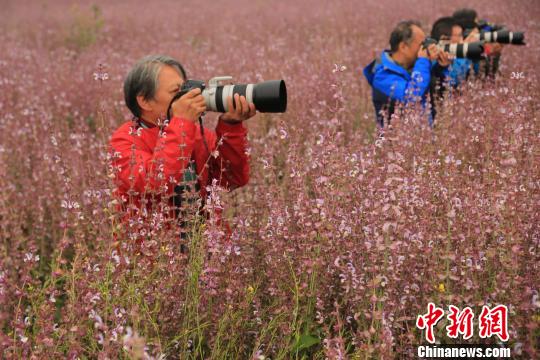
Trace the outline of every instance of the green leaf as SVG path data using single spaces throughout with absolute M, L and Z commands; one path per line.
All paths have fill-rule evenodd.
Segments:
M 309 348 L 310 347 L 319 343 L 320 343 L 320 339 L 309 334 L 304 334 L 299 337 L 293 348 L 294 352 Z

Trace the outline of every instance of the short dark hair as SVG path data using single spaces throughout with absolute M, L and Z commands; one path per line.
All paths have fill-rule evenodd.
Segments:
M 124 82 L 124 96 L 126 105 L 132 113 L 137 118 L 141 116 L 141 109 L 138 104 L 137 97 L 142 95 L 145 99 L 153 99 L 155 95 L 158 85 L 158 78 L 159 72 L 164 65 L 170 66 L 177 70 L 185 81 L 187 78 L 186 73 L 182 65 L 176 60 L 168 56 L 162 55 L 150 55 L 139 60 L 129 72 Z
M 431 34 L 432 38 L 438 41 L 441 39 L 441 36 L 446 36 L 450 38 L 452 34 L 452 28 L 455 26 L 460 26 L 453 17 L 441 17 L 435 21 L 432 27 Z
M 411 20 L 405 20 L 407 21 L 402 21 L 398 23 L 391 33 L 389 42 L 392 53 L 393 52 L 397 51 L 401 42 L 410 43 L 412 39 L 413 33 L 412 27 L 413 25 L 421 28 L 421 24 L 417 21 Z
M 457 9 L 453 14 L 453 16 L 457 23 L 464 29 L 471 29 L 477 27 L 476 20 L 477 16 L 477 12 L 474 9 L 468 8 Z

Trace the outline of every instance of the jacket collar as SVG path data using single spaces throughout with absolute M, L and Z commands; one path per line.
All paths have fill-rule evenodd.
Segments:
M 384 50 L 381 55 L 381 63 L 386 69 L 398 74 L 402 75 L 408 78 L 410 77 L 410 75 L 408 71 L 400 65 L 395 62 L 391 57 L 391 55 L 390 50 Z
M 146 121 L 141 118 L 138 118 L 138 125 L 142 127 L 143 128 L 147 129 L 156 127 L 157 126 L 153 124 Z
M 132 120 L 137 127 L 140 127 L 144 129 L 158 129 L 163 127 L 164 126 L 159 126 L 141 118 L 133 116 Z

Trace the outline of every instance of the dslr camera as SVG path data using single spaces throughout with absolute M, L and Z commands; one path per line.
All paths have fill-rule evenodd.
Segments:
M 286 111 L 287 105 L 287 95 L 286 86 L 284 80 L 270 80 L 255 84 L 224 84 L 232 81 L 232 76 L 218 76 L 209 80 L 208 85 L 203 81 L 199 80 L 186 80 L 182 86 L 180 92 L 174 97 L 173 101 L 195 88 L 199 88 L 205 101 L 208 111 L 221 112 L 229 112 L 227 98 L 236 94 L 245 97 L 248 103 L 253 103 L 257 111 L 265 113 L 281 113 Z M 235 105 L 233 100 L 233 107 Z
M 432 44 L 436 44 L 439 49 L 443 51 L 447 52 L 457 58 L 465 58 L 473 60 L 478 60 L 483 58 L 484 48 L 484 42 L 480 41 L 469 43 L 458 43 L 452 44 L 442 43 L 430 37 L 426 37 L 422 44 L 422 48 L 426 49 Z

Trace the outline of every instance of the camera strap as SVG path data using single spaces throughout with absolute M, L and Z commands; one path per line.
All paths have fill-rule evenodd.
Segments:
M 200 198 L 200 186 L 198 181 L 196 168 L 194 160 L 191 160 L 188 165 L 184 170 L 182 180 L 180 184 L 174 187 L 174 193 L 172 200 L 176 217 L 179 220 L 180 240 L 186 240 L 189 230 L 190 232 L 188 219 L 190 211 L 189 209 L 193 210 Z M 187 249 L 185 244 L 181 243 L 181 252 L 185 253 Z M 197 214 L 200 210 L 196 210 Z

